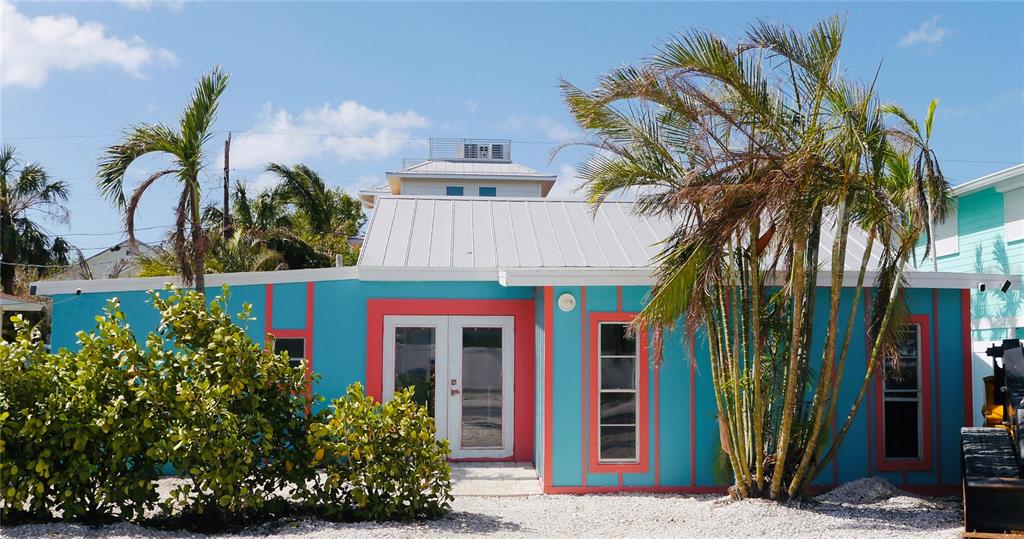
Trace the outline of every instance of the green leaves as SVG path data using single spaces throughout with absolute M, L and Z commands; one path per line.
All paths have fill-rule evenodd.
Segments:
M 307 504 L 320 506 L 327 517 L 348 520 L 406 520 L 438 517 L 447 512 L 452 501 L 448 442 L 436 440 L 434 421 L 425 407 L 413 401 L 414 388 L 410 387 L 396 394 L 391 401 L 381 404 L 365 395 L 361 384 L 356 383 L 348 387 L 346 396 L 332 402 L 332 412 L 309 429 L 309 445 L 314 448 L 314 463 L 322 465 L 327 479 L 308 491 Z
M 268 353 L 233 322 L 227 308 L 228 290 L 208 303 L 199 293 L 171 289 L 151 293 L 150 301 L 161 317 L 159 328 L 140 343 L 131 330 L 116 299 L 111 300 L 91 333 L 79 332 L 79 352 L 48 353 L 37 331 L 18 317 L 13 318 L 19 335 L 12 341 L 0 341 L 0 477 L 3 520 L 48 519 L 60 512 L 63 519 L 95 522 L 110 519 L 139 520 L 158 505 L 167 514 L 187 515 L 186 522 L 217 526 L 299 500 L 335 518 L 378 520 L 428 518 L 447 512 L 452 497 L 447 442 L 435 441 L 434 423 L 426 409 L 413 402 L 411 388 L 384 405 L 365 395 L 360 384 L 351 385 L 345 398 L 335 401 L 332 413 L 310 413 L 317 398 L 311 394 L 304 369 L 291 367 L 286 356 Z M 159 505 L 155 482 L 168 464 L 182 480 Z M 249 319 L 248 306 L 237 319 Z M 328 473 L 318 477 L 317 466 Z

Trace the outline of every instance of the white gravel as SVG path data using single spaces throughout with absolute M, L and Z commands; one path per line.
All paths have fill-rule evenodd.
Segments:
M 453 503 L 453 514 L 439 520 L 415 524 L 377 523 L 342 524 L 311 520 L 281 522 L 240 533 L 237 537 L 357 537 L 484 536 L 605 537 L 749 537 L 753 536 L 850 538 L 891 537 L 959 537 L 961 522 L 959 498 L 920 498 L 899 490 L 880 479 L 864 479 L 844 485 L 810 503 L 785 505 L 759 500 L 735 502 L 716 496 L 649 495 L 633 494 L 576 496 L 484 497 L 460 497 Z M 129 524 L 119 524 L 98 528 L 67 524 L 45 524 L 0 529 L 0 535 L 8 537 L 128 537 L 147 536 L 170 537 L 198 537 L 194 534 L 161 532 Z

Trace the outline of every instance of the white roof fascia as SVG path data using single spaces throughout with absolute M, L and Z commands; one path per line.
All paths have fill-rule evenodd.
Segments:
M 1024 175 L 1024 163 L 1022 163 L 952 187 L 951 192 L 954 196 L 961 196 L 978 191 L 995 185 L 1019 175 Z M 1009 190 L 1021 185 L 1016 185 L 1012 187 L 997 188 L 1002 191 Z
M 0 312 L 38 312 L 42 310 L 45 305 L 41 303 L 33 302 L 18 301 L 14 300 L 0 299 Z
M 508 287 L 517 286 L 649 286 L 655 282 L 653 271 L 648 268 L 559 268 L 515 268 L 498 271 L 499 284 Z
M 627 268 L 619 269 L 597 268 L 515 268 L 498 271 L 499 283 L 505 286 L 615 286 L 648 285 L 655 284 L 654 268 Z M 966 289 L 973 288 L 984 282 L 990 290 L 998 290 L 1005 280 L 1011 280 L 1011 288 L 1021 289 L 1021 275 L 1011 275 L 964 273 L 949 273 L 922 271 L 913 271 L 904 273 L 909 288 Z M 846 270 L 844 274 L 843 287 L 856 287 L 858 271 Z M 819 271 L 817 279 L 819 288 L 831 286 L 831 273 Z M 767 280 L 771 286 L 783 284 L 787 281 L 787 276 L 780 273 Z M 865 277 L 865 286 L 872 286 L 878 276 L 877 271 L 867 271 Z
M 359 276 L 360 281 L 390 281 L 421 282 L 426 281 L 430 282 L 447 281 L 499 281 L 498 269 L 430 267 L 401 267 L 360 267 Z
M 208 291 L 225 284 L 231 286 L 343 280 L 359 279 L 359 271 L 355 266 L 255 272 L 206 274 L 206 284 Z M 103 292 L 141 291 L 163 289 L 168 282 L 174 287 L 185 288 L 176 276 L 162 276 L 158 277 L 135 278 L 51 281 L 31 282 L 37 296 L 47 296 L 63 294 Z
M 391 178 L 400 179 L 421 179 L 425 180 L 429 179 L 448 180 L 481 180 L 542 181 L 556 181 L 557 176 L 553 175 L 530 175 L 461 173 L 441 174 L 430 172 L 419 173 L 413 172 L 386 172 L 389 181 Z

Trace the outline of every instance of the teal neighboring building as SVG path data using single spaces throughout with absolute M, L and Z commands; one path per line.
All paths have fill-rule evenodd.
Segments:
M 920 261 L 918 270 L 934 270 L 948 272 L 1003 274 L 1015 282 L 1024 272 L 1024 163 L 955 186 L 952 190 L 956 202 L 955 209 L 946 221 L 937 225 L 935 231 L 935 257 Z M 1004 292 L 989 285 L 983 292 L 976 285 L 971 292 L 971 327 L 973 358 L 973 389 L 975 424 L 981 424 L 981 408 L 984 402 L 983 377 L 992 374 L 991 363 L 984 350 L 1005 338 L 1024 338 L 1024 291 L 1015 286 Z

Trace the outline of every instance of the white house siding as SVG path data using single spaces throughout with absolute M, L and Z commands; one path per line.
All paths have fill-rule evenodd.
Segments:
M 541 182 L 529 180 L 452 180 L 402 179 L 401 195 L 426 196 L 445 196 L 447 186 L 460 186 L 464 188 L 464 196 L 479 196 L 479 187 L 496 187 L 496 197 L 541 197 Z

